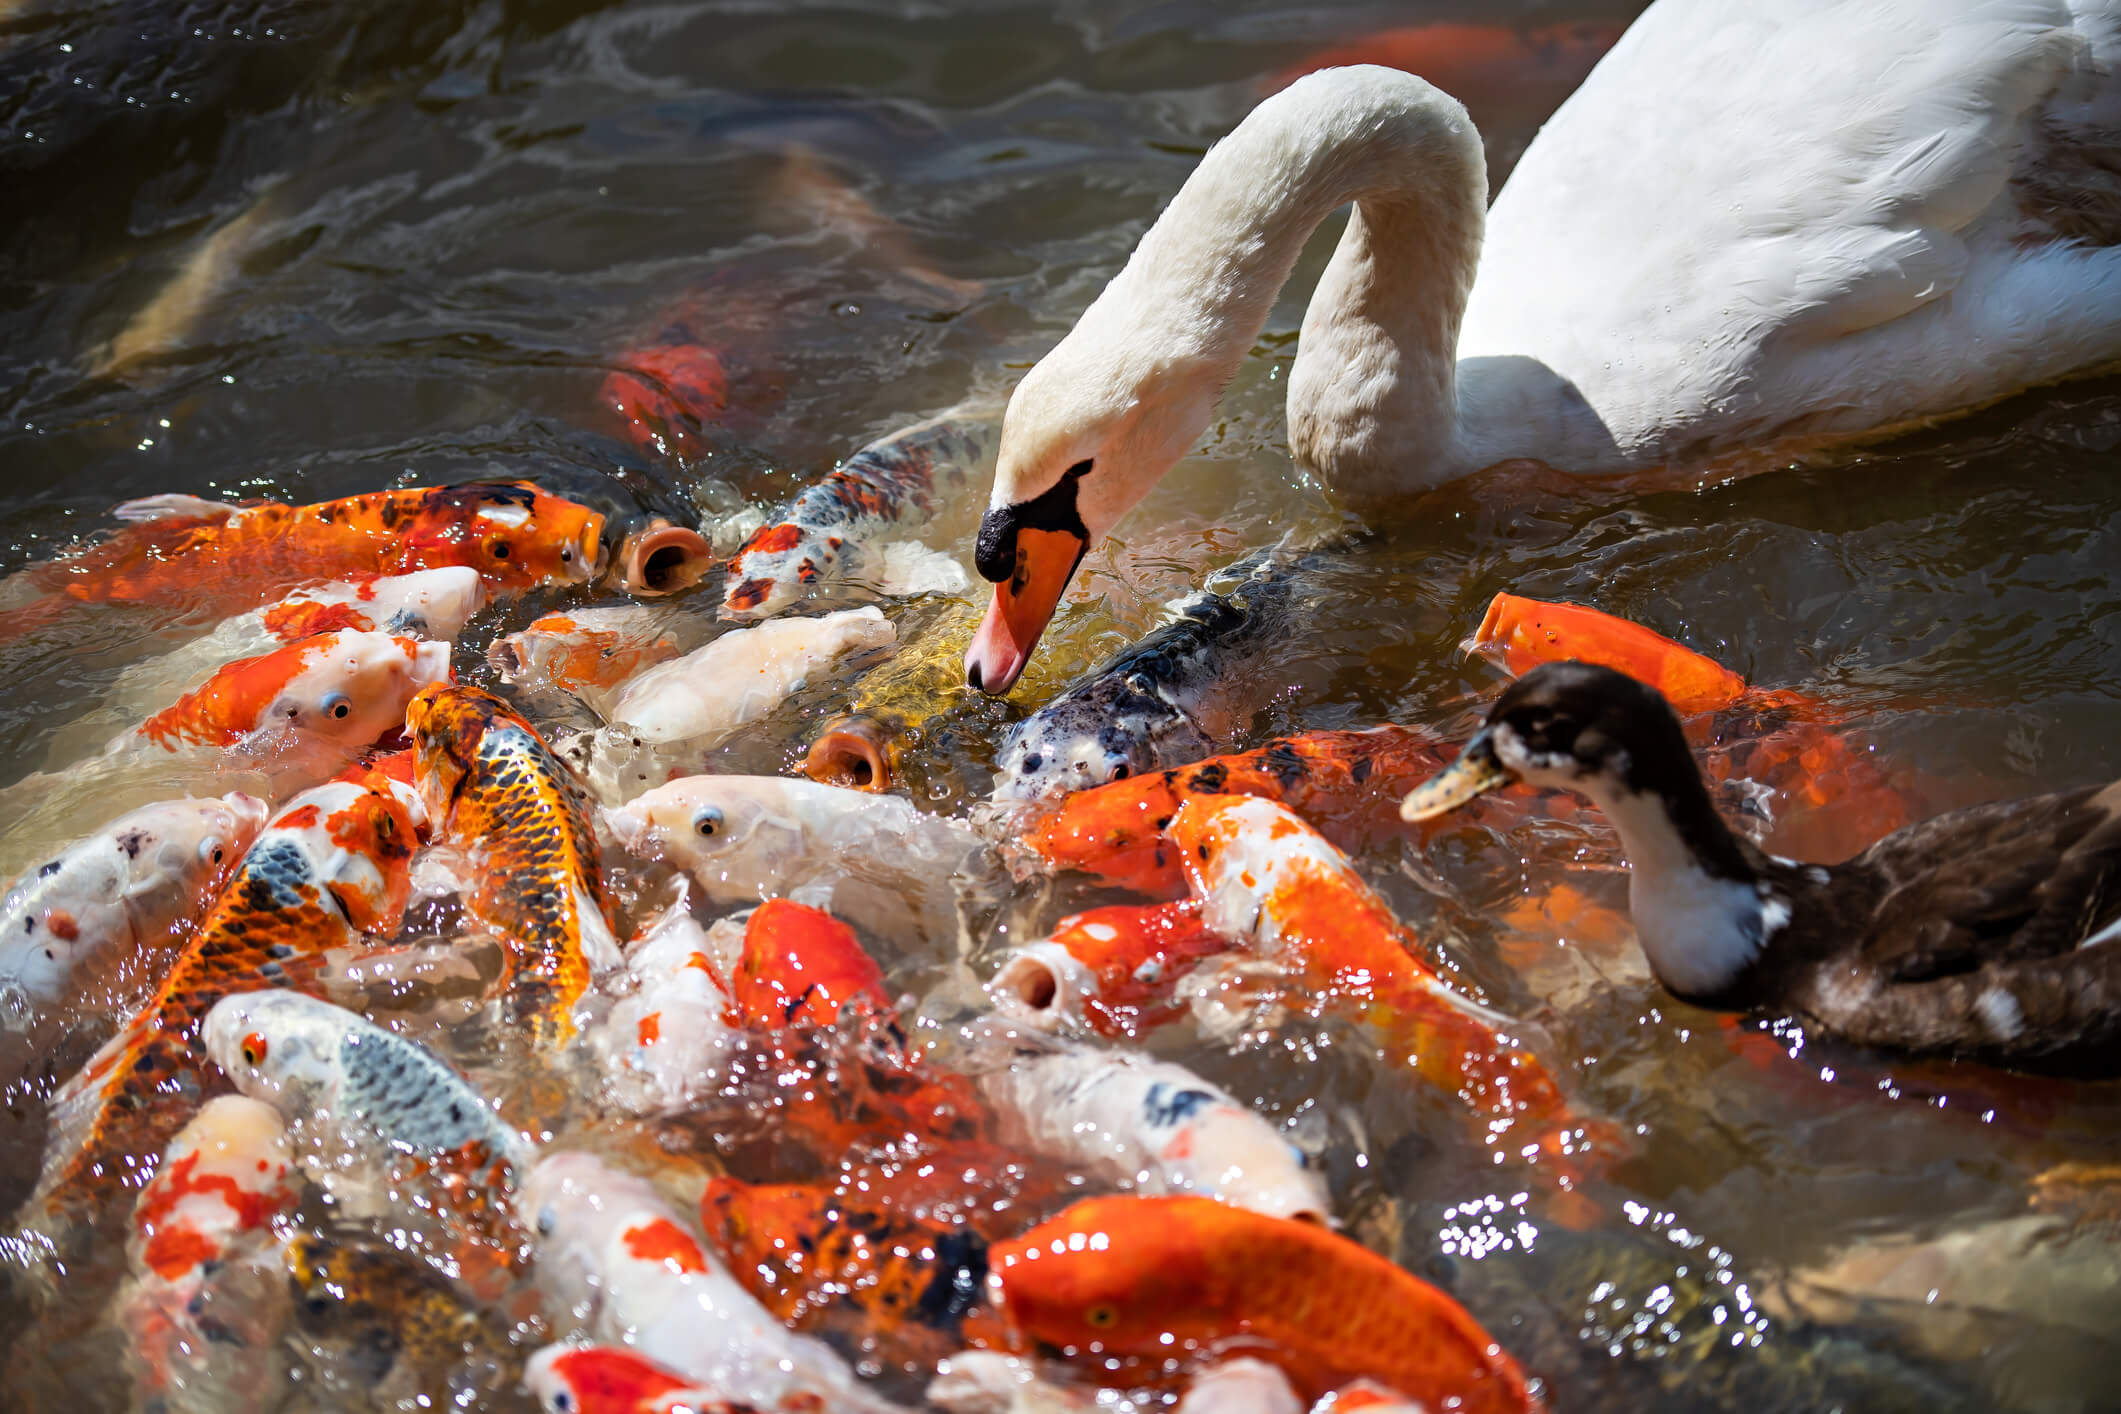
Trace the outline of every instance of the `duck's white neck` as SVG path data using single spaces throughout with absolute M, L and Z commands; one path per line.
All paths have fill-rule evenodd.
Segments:
M 1787 905 L 1771 896 L 1735 856 L 1736 846 L 1703 795 L 1698 803 L 1716 837 L 1701 838 L 1706 828 L 1695 809 L 1684 809 L 1680 820 L 1663 794 L 1633 791 L 1607 780 L 1579 784 L 1616 828 L 1631 867 L 1630 908 L 1642 948 L 1656 976 L 1673 994 L 1698 1001 L 1718 997 L 1731 987 L 1790 916 Z
M 1358 502 L 1388 481 L 1403 492 L 1410 474 L 1437 481 L 1464 469 L 1456 435 L 1454 359 L 1460 322 L 1476 272 L 1486 209 L 1485 157 L 1477 132 L 1460 103 L 1418 78 L 1389 69 L 1361 67 L 1312 74 L 1262 105 L 1210 152 L 1056 354 L 1055 363 L 1128 389 L 1151 427 L 1136 429 L 1138 453 L 1181 456 L 1206 425 L 1222 389 L 1250 352 L 1310 234 L 1331 212 L 1353 200 L 1357 207 L 1308 310 L 1288 397 L 1292 451 Z

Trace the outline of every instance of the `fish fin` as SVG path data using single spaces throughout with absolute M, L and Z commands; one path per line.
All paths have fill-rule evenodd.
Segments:
M 964 594 L 971 586 L 970 578 L 957 558 L 919 542 L 910 540 L 884 543 L 876 548 L 878 561 L 874 574 L 875 587 L 885 596 L 899 597 L 933 593 L 952 595 Z
M 242 509 L 231 503 L 214 501 L 183 493 L 168 493 L 125 501 L 114 507 L 111 513 L 116 520 L 128 523 L 139 523 L 167 519 L 222 520 Z
M 581 943 L 584 957 L 594 975 L 600 975 L 623 965 L 623 956 L 612 929 L 603 911 L 578 883 L 574 888 L 575 904 L 580 922 Z
M 35 1196 L 27 1211 L 39 1210 L 69 1175 L 77 1159 L 87 1149 L 105 1115 L 108 1101 L 122 1080 L 131 1055 L 152 1033 L 156 1017 L 150 1006 L 103 1044 L 84 1066 L 56 1089 L 50 1102 L 45 1150 Z

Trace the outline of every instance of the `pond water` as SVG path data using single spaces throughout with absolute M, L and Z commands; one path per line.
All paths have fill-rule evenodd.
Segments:
M 1382 28 L 1429 22 L 1625 22 L 1629 4 L 861 4 L 628 2 L 0 4 L 0 569 L 18 570 L 103 527 L 113 502 L 165 491 L 310 502 L 376 488 L 499 475 L 564 480 L 618 466 L 651 475 L 715 515 L 774 502 L 871 437 L 971 398 L 997 400 L 1098 291 L 1201 154 L 1290 64 Z M 1602 824 L 1477 816 L 1421 846 L 1395 842 L 1361 861 L 1410 926 L 1551 1039 L 1548 1056 L 1579 1105 L 1631 1130 L 1636 1147 L 1597 1190 L 1602 1219 L 1571 1228 L 1472 1143 L 1447 1104 L 1385 1073 L 1358 1033 L 1299 1022 L 1236 1051 L 1183 1028 L 1157 1046 L 1327 1144 L 1336 1199 L 1351 1232 L 1450 1289 L 1542 1378 L 1554 1409 L 2121 1409 L 2121 1270 L 2111 1189 L 2099 1221 L 2039 1216 L 2057 1166 L 2121 1166 L 2121 1086 L 2016 1080 L 1968 1067 L 1903 1064 L 1731 1026 L 1670 1000 L 1648 978 L 1624 931 L 1563 927 L 1567 945 L 1526 943 L 1525 912 L 1562 886 L 1622 908 L 1626 879 Z M 1464 736 L 1499 674 L 1457 649 L 1497 590 L 1592 603 L 1676 637 L 1766 687 L 1802 690 L 1836 707 L 1846 735 L 1925 811 L 2120 775 L 2121 382 L 2087 381 L 1843 459 L 1690 491 L 1617 495 L 1491 478 L 1435 494 L 1429 514 L 1321 571 L 1322 608 L 1273 664 L 1247 744 L 1278 730 L 1405 721 Z M 1301 311 L 1338 221 L 1316 239 L 1202 444 L 1087 563 L 1044 651 L 1079 667 L 1156 622 L 1165 601 L 1251 547 L 1335 514 L 1288 461 L 1281 404 Z M 663 453 L 630 445 L 597 394 L 603 375 L 680 313 L 731 373 L 727 413 Z M 48 766 L 55 722 L 81 714 L 138 646 L 106 621 L 14 656 L 0 715 L 0 777 Z M 108 1336 L 40 1337 L 19 1281 L 0 1304 L 10 1367 L 0 1401 L 26 1408 L 123 1408 Z M 961 701 L 910 773 L 923 807 L 960 815 L 986 791 L 998 736 L 1036 697 Z M 1498 183 L 1566 85 L 1491 82 L 1476 64 L 1465 80 Z M 787 770 L 840 695 L 821 683 L 698 764 L 720 770 Z M 10 1207 L 35 1177 L 38 1098 L 15 1095 L 0 1192 Z M 1074 886 L 1016 897 L 997 916 L 1018 937 L 1101 895 Z M 490 684 L 480 649 L 543 604 L 487 612 L 465 637 L 459 672 Z M 960 506 L 935 531 L 968 565 L 977 505 Z M 893 984 L 928 993 L 944 959 L 904 956 Z M 1789 830 L 1777 847 L 1817 858 L 1824 840 Z

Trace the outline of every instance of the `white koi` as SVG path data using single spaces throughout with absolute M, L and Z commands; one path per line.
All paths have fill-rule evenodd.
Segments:
M 720 1071 L 719 1058 L 732 1029 L 727 1018 L 729 1000 L 719 978 L 727 973 L 722 957 L 741 949 L 743 924 L 724 919 L 706 930 L 694 919 L 688 898 L 682 897 L 626 948 L 624 968 L 597 984 L 617 999 L 607 1014 L 589 1028 L 588 1040 L 602 1077 L 604 1099 L 624 1113 L 643 1116 L 676 1114 L 695 1106 L 713 1086 Z

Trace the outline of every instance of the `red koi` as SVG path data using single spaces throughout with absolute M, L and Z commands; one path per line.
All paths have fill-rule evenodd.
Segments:
M 895 1014 L 881 971 L 849 927 L 824 911 L 783 899 L 769 899 L 754 910 L 746 926 L 742 952 L 728 980 L 734 1023 L 776 1029 L 801 1022 L 829 1027 L 851 1006 L 889 1022 Z
M 991 984 L 1006 1009 L 1060 1019 L 1108 1037 L 1135 1039 L 1185 1013 L 1172 997 L 1175 987 L 1194 963 L 1229 951 L 1235 943 L 1204 925 L 1197 898 L 1146 906 L 1119 905 L 1096 908 L 1061 919 L 1048 939 L 1015 951 Z

